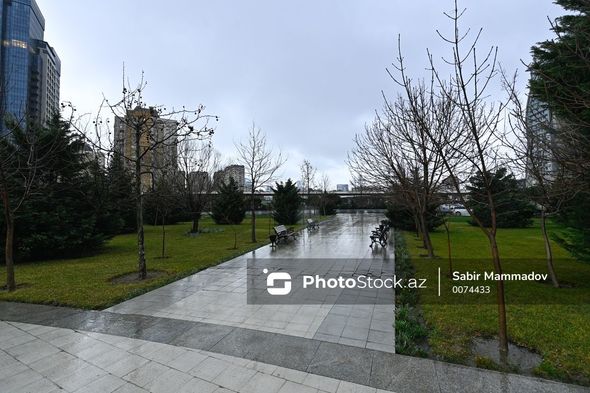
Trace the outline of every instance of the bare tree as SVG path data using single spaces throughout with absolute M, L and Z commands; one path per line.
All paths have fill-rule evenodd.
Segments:
M 553 153 L 556 149 L 557 140 L 554 136 L 555 120 L 550 116 L 545 116 L 532 110 L 527 115 L 527 110 L 515 88 L 516 76 L 509 78 L 503 73 L 506 89 L 509 95 L 511 105 L 508 120 L 510 132 L 504 141 L 512 154 L 512 163 L 522 173 L 526 174 L 531 200 L 539 206 L 541 211 L 540 221 L 546 256 L 547 269 L 554 287 L 559 288 L 559 282 L 554 268 L 552 247 L 547 228 L 547 218 L 558 214 L 561 206 L 575 196 L 579 190 L 576 179 L 570 176 L 571 172 L 566 171 L 566 166 L 560 165 L 555 162 Z M 542 109 L 538 109 L 544 113 L 550 112 Z
M 158 225 L 160 221 L 162 231 L 161 232 L 162 238 L 160 259 L 167 258 L 166 253 L 166 225 L 171 212 L 179 203 L 179 196 L 175 189 L 174 178 L 162 177 L 157 180 L 157 181 L 153 188 L 149 194 L 149 199 L 156 205 L 155 220 L 154 225 Z
M 349 170 L 351 174 L 352 179 L 350 180 L 351 186 L 352 189 L 359 193 L 359 194 L 362 198 L 362 195 L 366 186 L 365 181 L 363 175 L 363 173 L 356 173 L 353 168 L 352 169 L 349 165 Z
M 323 172 L 318 183 L 316 186 L 320 191 L 319 199 L 320 211 L 322 215 L 326 216 L 326 203 L 327 205 L 329 195 L 328 194 L 331 184 L 329 176 Z
M 301 165 L 300 168 L 302 180 L 302 187 L 306 194 L 306 206 L 308 210 L 310 205 L 311 207 L 310 201 L 311 203 L 310 196 L 311 190 L 315 179 L 316 169 L 309 160 L 305 159 Z
M 104 98 L 97 114 L 92 123 L 92 131 L 88 132 L 87 128 L 82 123 L 77 128 L 86 137 L 87 143 L 91 144 L 97 149 L 122 158 L 126 166 L 132 170 L 134 175 L 134 194 L 136 202 L 136 216 L 138 255 L 138 277 L 141 281 L 147 277 L 147 268 L 145 254 L 144 221 L 143 217 L 145 193 L 149 191 L 159 176 L 177 176 L 177 144 L 186 139 L 197 140 L 208 139 L 215 131 L 208 125 L 211 119 L 217 120 L 217 116 L 204 114 L 204 106 L 200 105 L 193 109 L 182 108 L 178 109 L 173 108 L 169 109 L 164 106 L 148 106 L 144 100 L 143 95 L 147 85 L 142 75 L 139 83 L 133 87 L 123 76 L 122 97 L 114 103 Z M 111 131 L 110 120 L 114 116 L 114 136 Z
M 256 243 L 256 215 L 255 211 L 256 205 L 254 196 L 257 189 L 274 181 L 276 173 L 285 161 L 280 153 L 275 157 L 273 157 L 273 151 L 267 144 L 266 135 L 253 123 L 246 141 L 236 144 L 239 160 L 244 165 L 247 179 L 249 180 L 250 190 L 251 228 L 251 238 L 252 242 Z
M 180 143 L 179 150 L 179 166 L 180 172 L 177 178 L 177 188 L 183 196 L 186 205 L 190 213 L 192 221 L 191 233 L 199 233 L 199 222 L 203 212 L 207 205 L 211 200 L 211 195 L 214 185 L 212 177 L 215 172 L 220 168 L 220 154 L 215 151 L 210 141 L 203 142 L 190 139 L 186 139 Z
M 459 23 L 464 11 L 460 11 L 456 0 L 453 11 L 445 14 L 453 24 L 453 33 L 449 38 L 438 32 L 441 39 L 451 47 L 452 55 L 450 59 L 444 59 L 445 64 L 451 65 L 452 75 L 449 82 L 445 80 L 430 51 L 428 53 L 431 69 L 438 86 L 439 94 L 450 100 L 458 112 L 460 126 L 448 129 L 442 136 L 433 134 L 429 128 L 425 130 L 440 154 L 457 195 L 488 240 L 494 272 L 502 276 L 502 266 L 497 239 L 497 217 L 496 200 L 492 183 L 495 170 L 501 166 L 502 129 L 501 125 L 507 101 L 492 102 L 490 98 L 490 85 L 498 80 L 497 47 L 492 47 L 481 56 L 476 49 L 481 33 L 481 28 L 473 40 L 468 41 L 469 34 L 465 34 L 460 31 Z M 468 195 L 460 183 L 472 176 L 483 178 L 484 192 L 489 207 L 491 226 L 487 228 L 482 221 L 482 217 L 478 217 L 468 203 Z M 496 283 L 496 300 L 498 309 L 499 341 L 499 352 L 503 362 L 507 362 L 508 346 L 504 281 L 500 279 Z M 411 98 L 412 84 L 405 71 L 403 60 L 400 55 L 399 64 L 400 84 L 405 87 L 406 93 Z
M 435 255 L 429 232 L 429 215 L 434 207 L 438 203 L 440 187 L 447 172 L 439 151 L 434 148 L 434 144 L 429 135 L 439 135 L 453 125 L 453 107 L 445 97 L 436 98 L 424 84 L 420 84 L 416 87 L 411 87 L 408 91 L 408 99 L 400 96 L 393 103 L 385 99 L 385 107 L 383 115 L 378 115 L 372 125 L 366 127 L 363 135 L 357 135 L 355 141 L 356 145 L 348 161 L 355 171 L 367 173 L 372 182 L 380 184 L 382 188 L 395 193 L 395 203 L 404 206 L 412 212 L 418 233 L 421 237 L 429 258 Z
M 323 192 L 327 192 L 330 190 L 331 184 L 330 178 L 326 173 L 322 173 L 320 180 L 318 185 L 317 185 L 319 189 Z

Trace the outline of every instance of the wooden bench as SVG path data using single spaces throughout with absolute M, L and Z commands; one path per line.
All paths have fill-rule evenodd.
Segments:
M 311 230 L 320 228 L 319 227 L 319 223 L 310 218 L 309 218 L 305 221 L 307 221 L 307 229 Z
M 296 238 L 296 234 L 293 230 L 289 229 L 287 229 L 284 225 L 280 225 L 273 228 L 275 232 L 277 237 L 276 240 L 277 243 L 281 241 L 282 240 L 286 241 L 290 238 L 294 239 Z

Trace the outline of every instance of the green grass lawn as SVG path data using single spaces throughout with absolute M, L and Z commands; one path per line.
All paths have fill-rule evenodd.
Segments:
M 251 222 L 249 218 L 245 219 L 241 225 L 235 226 L 237 237 L 237 249 L 233 249 L 234 241 L 234 232 L 232 226 L 214 224 L 210 218 L 204 218 L 201 222 L 201 229 L 206 233 L 201 233 L 196 236 L 187 236 L 191 223 L 183 223 L 166 227 L 167 258 L 159 258 L 161 254 L 161 227 L 145 226 L 146 252 L 148 270 L 165 271 L 165 275 L 147 281 L 122 284 L 114 284 L 109 281 L 113 277 L 137 271 L 137 257 L 136 234 L 119 235 L 107 242 L 103 249 L 96 255 L 88 257 L 19 264 L 15 267 L 17 285 L 25 284 L 12 293 L 0 290 L 0 300 L 5 300 L 60 305 L 92 309 L 102 309 L 208 267 L 230 259 L 268 243 L 268 237 L 273 225 L 268 216 L 257 217 L 257 243 L 251 243 Z M 0 272 L 1 279 L 5 279 L 5 268 L 1 267 Z
M 518 281 L 506 282 L 507 316 L 508 333 L 510 341 L 533 350 L 542 355 L 543 361 L 536 371 L 541 376 L 588 384 L 590 380 L 590 264 L 576 261 L 563 249 L 553 242 L 556 272 L 559 279 L 570 287 L 556 289 L 547 284 Z M 433 354 L 447 360 L 464 362 L 469 358 L 472 338 L 477 336 L 486 337 L 496 336 L 498 331 L 497 306 L 487 301 L 475 301 L 469 304 L 437 304 L 436 291 L 420 291 L 420 302 L 426 323 L 431 329 L 429 343 Z M 498 235 L 499 247 L 505 273 L 537 272 L 546 273 L 545 252 L 538 222 L 533 227 L 524 229 L 500 229 Z M 466 218 L 453 218 L 451 225 L 451 239 L 454 262 L 453 270 L 492 270 L 487 240 L 479 228 L 469 225 Z M 414 234 L 408 233 L 404 235 L 416 269 L 416 276 L 427 278 L 429 282 L 436 283 L 439 265 L 443 271 L 441 289 L 442 294 L 450 294 L 452 282 L 445 274 L 448 270 L 446 234 L 442 228 L 431 235 L 438 259 L 432 260 L 419 256 L 424 252 Z M 560 229 L 552 224 L 548 230 L 553 231 Z M 494 294 L 495 284 L 490 282 Z

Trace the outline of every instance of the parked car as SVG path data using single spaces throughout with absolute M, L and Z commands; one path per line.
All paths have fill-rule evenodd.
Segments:
M 452 214 L 456 216 L 463 216 L 467 217 L 470 216 L 470 215 L 467 209 L 462 205 L 454 205 L 452 208 Z
M 443 214 L 453 214 L 453 206 L 448 204 L 443 204 L 439 206 L 439 211 Z

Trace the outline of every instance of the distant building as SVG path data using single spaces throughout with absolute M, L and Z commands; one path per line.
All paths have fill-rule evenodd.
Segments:
M 114 131 L 115 135 L 115 152 L 127 158 L 124 162 L 129 169 L 134 170 L 136 128 L 140 128 L 141 132 L 139 140 L 141 150 L 151 149 L 142 158 L 142 170 L 141 181 L 143 189 L 151 189 L 160 177 L 167 176 L 175 176 L 178 169 L 177 132 L 177 122 L 173 120 L 160 118 L 154 108 L 138 108 L 128 111 L 125 118 L 115 117 Z
M 204 171 L 194 171 L 189 174 L 189 183 L 191 186 L 193 193 L 201 193 L 206 192 L 210 189 L 211 185 L 211 180 L 208 172 Z
M 93 161 L 97 162 L 100 168 L 105 168 L 106 161 L 105 156 L 102 152 L 97 151 L 93 149 L 91 145 L 84 143 L 82 150 L 82 160 L 87 163 L 93 162 Z
M 213 176 L 213 187 L 216 188 L 221 184 L 226 184 L 230 181 L 231 177 L 242 191 L 246 186 L 245 171 L 245 167 L 242 165 L 230 165 L 221 170 L 216 171 Z
M 224 170 L 219 170 L 215 172 L 213 176 L 213 188 L 216 189 L 222 184 L 225 182 L 225 175 Z
M 45 124 L 57 113 L 59 113 L 61 62 L 55 51 L 47 42 L 41 41 L 35 41 L 35 47 L 36 55 L 32 57 L 31 82 L 29 106 L 30 112 L 33 119 L 41 124 Z
M 229 165 L 224 170 L 224 181 L 229 183 L 230 178 L 233 178 L 239 188 L 243 190 L 245 186 L 245 167 L 242 165 Z
M 337 184 L 336 187 L 337 192 L 349 192 L 349 185 L 347 184 Z
M 537 178 L 531 173 L 532 167 L 538 167 L 541 176 L 547 180 L 553 180 L 558 169 L 557 163 L 554 159 L 552 152 L 553 145 L 555 142 L 554 131 L 559 128 L 559 124 L 548 105 L 533 96 L 529 95 L 526 111 L 526 120 L 528 135 L 528 148 L 534 158 L 534 164 L 529 158 L 525 177 L 527 186 L 531 186 L 537 183 Z
M 1 0 L 0 5 L 0 33 L 1 37 L 0 64 L 1 89 L 0 100 L 1 112 L 11 117 L 25 126 L 24 119 L 28 118 L 41 124 L 45 124 L 54 114 L 59 112 L 59 103 L 61 62 L 56 52 L 44 39 L 45 20 L 35 0 Z M 4 122 L 0 122 L 0 133 L 6 132 Z

